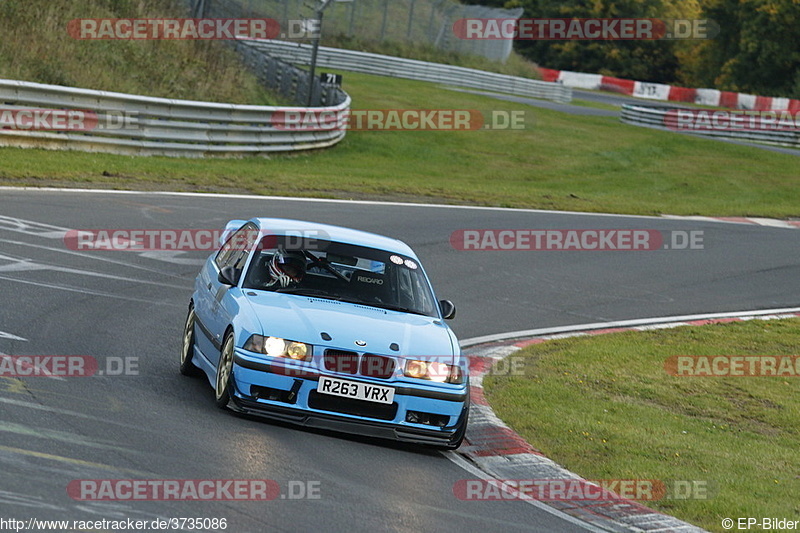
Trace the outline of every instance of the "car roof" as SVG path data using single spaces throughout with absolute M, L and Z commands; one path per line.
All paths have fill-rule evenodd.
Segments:
M 321 232 L 320 238 L 327 240 L 352 244 L 379 249 L 404 255 L 415 258 L 416 256 L 412 249 L 405 243 L 400 240 L 381 235 L 354 229 L 308 221 L 278 218 L 265 218 L 257 217 L 250 220 L 257 224 L 261 230 L 269 231 L 278 235 L 283 235 L 287 233 L 304 232 Z

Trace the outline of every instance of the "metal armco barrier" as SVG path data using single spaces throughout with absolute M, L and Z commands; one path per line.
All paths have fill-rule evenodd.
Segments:
M 800 147 L 800 133 L 797 122 L 793 127 L 780 128 L 771 126 L 767 124 L 757 129 L 742 127 L 715 128 L 712 123 L 707 127 L 688 128 L 679 123 L 678 114 L 679 108 L 633 105 L 622 105 L 620 118 L 623 123 L 705 136 L 726 138 L 795 147 Z M 697 113 L 699 109 L 686 109 L 686 113 Z M 719 113 L 731 113 L 731 111 L 724 110 Z M 792 112 L 792 117 L 796 116 Z
M 465 87 L 528 97 L 546 99 L 566 104 L 572 100 L 572 89 L 560 84 L 454 66 L 343 49 L 320 47 L 317 60 L 317 66 L 341 70 L 387 76 Z M 305 44 L 265 40 L 242 40 L 271 56 L 279 57 L 284 61 L 304 65 L 310 63 L 311 47 Z
M 82 110 L 91 120 L 81 128 L 28 127 L 0 127 L 0 145 L 89 151 L 133 155 L 157 155 L 187 157 L 265 155 L 278 152 L 309 150 L 333 146 L 345 137 L 345 128 L 306 130 L 282 124 L 287 112 L 304 110 L 300 107 L 241 105 L 161 98 L 0 79 L 0 113 L 11 114 L 32 110 Z M 571 101 L 572 89 L 558 84 L 447 65 L 348 50 L 320 47 L 317 65 L 324 67 L 446 84 L 564 102 Z M 257 75 L 262 83 L 286 95 L 302 96 L 307 93 L 308 81 L 291 63 L 308 64 L 311 48 L 307 45 L 274 41 L 241 40 L 235 43 L 246 63 Z M 337 87 L 319 85 L 315 79 L 314 101 L 322 103 L 312 111 L 336 117 L 333 122 L 344 123 L 351 104 L 350 96 Z
M 74 128 L 48 129 L 47 125 L 22 129 L 0 128 L 0 145 L 60 149 L 74 149 L 86 151 L 136 155 L 157 155 L 190 157 L 261 155 L 279 152 L 317 149 L 332 146 L 344 138 L 345 130 L 341 128 L 312 131 L 294 131 L 282 125 L 287 112 L 306 108 L 242 105 L 159 98 L 10 80 L 0 80 L 0 113 L 7 117 L 33 110 L 84 110 L 89 119 L 83 127 Z M 314 112 L 326 112 L 339 117 L 348 114 L 351 98 L 339 90 L 334 99 L 344 99 L 336 105 L 312 108 Z

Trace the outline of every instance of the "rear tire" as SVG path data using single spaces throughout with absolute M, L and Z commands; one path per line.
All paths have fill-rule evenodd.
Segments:
M 229 332 L 223 343 L 218 363 L 215 384 L 215 401 L 218 407 L 222 409 L 226 409 L 231 399 L 231 387 L 233 376 L 233 371 L 234 337 L 233 333 Z
M 199 368 L 193 364 L 194 351 L 195 345 L 195 333 L 196 315 L 194 309 L 193 304 L 190 304 L 188 313 L 183 333 L 182 343 L 182 347 L 179 370 L 182 375 L 193 377 L 199 376 L 201 372 Z

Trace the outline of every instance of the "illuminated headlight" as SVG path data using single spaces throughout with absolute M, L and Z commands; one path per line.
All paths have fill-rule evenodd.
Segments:
M 276 337 L 266 337 L 254 334 L 249 338 L 244 347 L 245 350 L 261 353 L 274 357 L 285 357 L 301 361 L 310 361 L 312 353 L 311 346 L 305 343 L 287 340 Z
M 460 384 L 463 380 L 463 374 L 459 365 L 452 365 L 436 362 L 408 359 L 404 368 L 404 375 L 412 378 L 429 380 L 442 383 L 447 383 Z

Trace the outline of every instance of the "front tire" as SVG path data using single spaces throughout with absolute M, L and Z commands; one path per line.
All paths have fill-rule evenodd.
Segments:
M 234 347 L 234 336 L 232 332 L 229 332 L 223 343 L 217 368 L 215 383 L 215 401 L 217 406 L 222 409 L 226 409 L 231 399 L 231 386 L 233 377 L 232 375 Z
M 461 419 L 461 423 L 452 440 L 442 447 L 447 450 L 457 450 L 461 445 L 465 437 L 468 424 L 469 414 L 469 403 L 468 401 Z
M 193 305 L 190 304 L 188 313 L 183 333 L 182 342 L 182 347 L 179 370 L 182 375 L 193 377 L 200 375 L 200 369 L 194 365 L 192 361 L 194 356 L 195 340 L 195 332 L 196 316 Z

